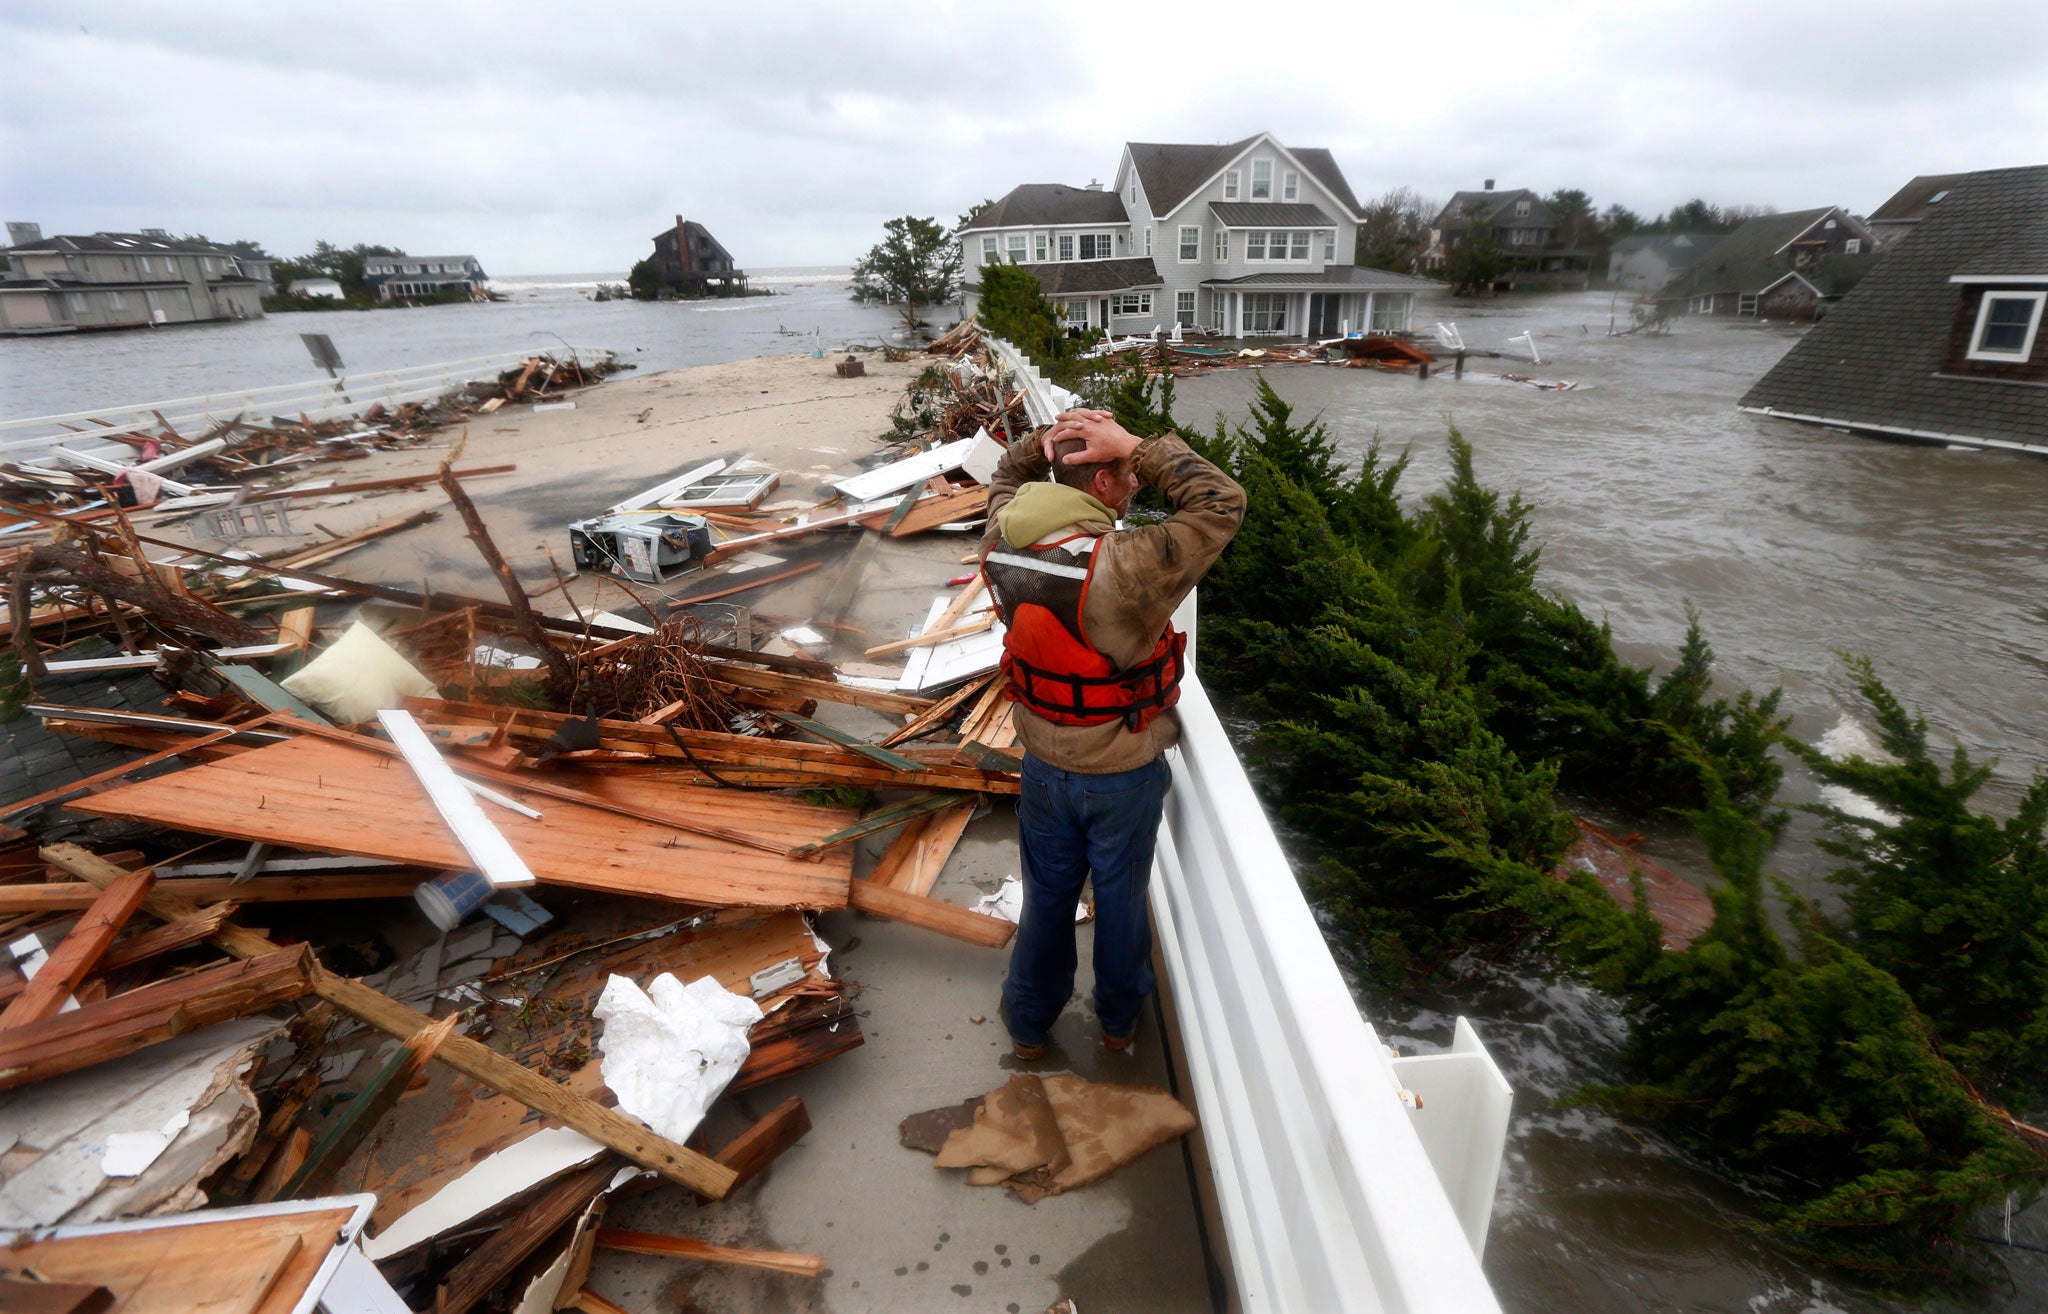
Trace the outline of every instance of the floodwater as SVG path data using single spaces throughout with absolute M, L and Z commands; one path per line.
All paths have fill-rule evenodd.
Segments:
M 1796 329 L 1682 319 L 1668 337 L 1607 336 L 1610 296 L 1591 293 L 1466 303 L 1442 296 L 1417 306 L 1416 325 L 1455 320 L 1468 347 L 1509 352 L 1513 360 L 1470 359 L 1463 381 L 1313 366 L 1265 370 L 1276 390 L 1304 413 L 1320 412 L 1351 455 L 1377 435 L 1388 454 L 1414 453 L 1403 491 L 1415 499 L 1441 484 L 1451 424 L 1472 442 L 1481 479 L 1530 501 L 1547 584 L 1610 623 L 1624 658 L 1668 669 L 1684 632 L 1686 600 L 1699 607 L 1723 682 L 1783 688 L 1794 732 L 1807 740 L 1853 737 L 1864 724 L 1838 654 L 1868 654 L 1895 693 L 1925 714 L 1936 745 L 1957 741 L 2001 763 L 1986 804 L 2003 811 L 2048 756 L 2048 685 L 2043 679 L 2048 591 L 2048 458 L 1883 443 L 1736 411 L 1735 402 L 1796 340 Z M 1896 1308 L 1774 1249 L 1748 1229 L 1756 1205 L 1696 1158 L 1638 1127 L 1557 1102 L 1585 1085 L 1616 1080 L 1625 1024 L 1598 993 L 1548 980 L 1526 965 L 1482 968 L 1431 998 L 1360 998 L 1387 1043 L 1430 1051 L 1448 1043 L 1452 1017 L 1470 1015 L 1518 1094 L 1486 1264 L 1505 1309 L 1605 1314 L 1660 1310 L 1772 1314 L 1871 1314 Z M 2001 1249 L 2012 1284 L 1934 1307 L 2016 1311 L 2048 1308 L 2048 1264 L 2039 1253 Z M 1256 377 L 1221 372 L 1180 383 L 1175 413 L 1189 427 L 1243 417 Z M 1826 903 L 1825 864 L 1803 822 L 1792 827 L 1774 868 Z M 1687 837 L 1631 821 L 1625 828 L 1652 831 L 1650 851 L 1686 874 L 1702 875 L 1701 855 Z M 2048 1246 L 2048 1218 L 2039 1210 L 2013 1220 L 2013 1241 Z M 1538 391 L 1501 380 L 1503 372 L 1579 383 L 1573 391 Z M 1815 798 L 1813 781 L 1792 771 L 1782 797 L 1793 804 Z M 1533 330 L 1541 365 L 1506 340 Z
M 1408 496 L 1432 490 L 1446 471 L 1444 435 L 1453 423 L 1472 441 L 1482 478 L 1530 499 L 1548 584 L 1609 621 L 1625 658 L 1668 667 L 1684 629 L 1684 601 L 1699 606 L 1724 682 L 1784 687 L 1794 731 L 1809 740 L 1854 734 L 1858 713 L 1837 653 L 1867 653 L 1903 700 L 1923 710 L 1938 743 L 1953 738 L 2002 763 L 1989 802 L 2004 807 L 2048 754 L 2043 614 L 2048 584 L 2048 459 L 1888 444 L 1736 412 L 1735 400 L 1790 347 L 1795 331 L 1746 323 L 1682 320 L 1669 337 L 1605 337 L 1611 301 L 1596 293 L 1467 304 L 1441 297 L 1418 306 L 1417 324 L 1455 319 L 1471 348 L 1510 351 L 1515 360 L 1472 359 L 1463 381 L 1307 366 L 1267 372 L 1280 393 L 1306 412 L 1320 412 L 1354 454 L 1376 433 L 1389 452 L 1413 451 Z M 1896 1308 L 1776 1251 L 1746 1228 L 1755 1206 L 1704 1163 L 1643 1130 L 1557 1101 L 1586 1084 L 1614 1080 L 1623 1024 L 1598 995 L 1513 966 L 1477 970 L 1437 997 L 1360 1000 L 1388 1043 L 1427 1050 L 1447 1044 L 1453 1016 L 1470 1015 L 1518 1093 L 1486 1265 L 1505 1308 L 1518 1313 L 1628 1314 L 1664 1310 L 1737 1314 L 1876 1314 Z M 611 348 L 646 371 L 883 339 L 894 315 L 850 302 L 843 268 L 759 272 L 776 297 L 692 303 L 590 302 L 589 290 L 622 274 L 500 280 L 511 302 L 395 311 L 282 314 L 244 323 L 0 342 L 0 419 L 314 378 L 299 332 L 329 333 L 352 370 L 365 371 L 567 343 Z M 2048 1262 L 2028 1251 L 2004 1251 L 2012 1283 L 1946 1307 L 2012 1312 L 2048 1308 Z M 1184 423 L 1208 425 L 1219 411 L 1241 420 L 1256 376 L 1240 371 L 1183 381 L 1176 409 Z M 1808 893 L 1826 894 L 1809 826 L 1798 824 L 1779 853 L 1778 869 Z M 1685 835 L 1652 829 L 1651 851 L 1683 872 L 1700 873 L 1699 853 Z M 1500 372 L 1578 381 L 1574 391 L 1537 391 L 1500 380 Z M 2048 1219 L 2014 1219 L 2014 1241 L 2048 1246 Z M 1533 330 L 1541 366 L 1506 339 Z M 1785 799 L 1810 801 L 1812 783 L 1794 773 Z
M 323 332 L 332 338 L 349 372 L 370 372 L 523 350 L 548 351 L 568 346 L 609 348 L 644 372 L 881 340 L 897 320 L 894 312 L 852 302 L 847 269 L 840 267 L 753 270 L 750 284 L 775 296 L 658 303 L 589 300 L 598 285 L 624 282 L 624 273 L 519 277 L 494 280 L 491 287 L 511 298 L 505 302 L 379 310 L 283 313 L 248 321 L 0 340 L 0 421 L 321 378 L 298 335 Z

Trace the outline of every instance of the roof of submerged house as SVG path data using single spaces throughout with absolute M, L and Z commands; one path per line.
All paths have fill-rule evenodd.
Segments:
M 1954 175 L 1948 195 L 1916 228 L 1911 240 L 1887 252 L 1866 278 L 1741 399 L 1743 409 L 1772 411 L 1852 427 L 2048 444 L 2048 388 L 2027 381 L 1942 374 L 1962 293 L 1955 276 L 2048 278 L 2048 165 Z
M 1814 225 L 1837 211 L 1837 207 L 1821 207 L 1794 212 L 1759 216 L 1745 222 L 1710 247 L 1704 256 L 1695 261 L 1690 271 L 1674 279 L 1659 295 L 1666 298 L 1729 293 L 1755 293 L 1780 280 L 1795 265 L 1792 256 L 1783 250 Z

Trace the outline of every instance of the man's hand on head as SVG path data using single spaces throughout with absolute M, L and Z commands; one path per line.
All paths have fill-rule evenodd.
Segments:
M 1041 437 L 1042 448 L 1049 461 L 1055 460 L 1055 444 L 1073 440 L 1086 442 L 1085 449 L 1070 454 L 1063 460 L 1068 464 L 1104 463 L 1128 458 L 1141 441 L 1117 423 L 1111 412 L 1093 409 L 1076 409 L 1061 413 Z

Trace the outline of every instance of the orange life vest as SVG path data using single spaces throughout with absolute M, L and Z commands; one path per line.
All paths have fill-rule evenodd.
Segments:
M 1096 538 L 1079 536 L 1048 545 L 1014 550 L 1002 544 L 985 554 L 983 568 L 998 615 L 1005 626 L 1003 666 L 1006 697 L 1061 726 L 1096 726 L 1119 720 L 1132 732 L 1142 731 L 1165 709 L 1176 705 L 1184 669 L 1185 637 L 1169 624 L 1146 661 L 1123 671 L 1087 639 L 1082 617 L 1095 563 Z

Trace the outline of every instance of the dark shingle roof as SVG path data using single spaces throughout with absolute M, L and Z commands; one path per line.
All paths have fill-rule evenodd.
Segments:
M 1055 262 L 1020 265 L 1038 278 L 1042 292 L 1048 296 L 1097 294 L 1161 286 L 1163 282 L 1152 259 L 1147 257 L 1106 260 Z M 975 278 L 974 271 L 969 270 L 968 278 Z M 978 288 L 978 283 L 969 283 L 970 288 Z
M 1339 264 L 1320 271 L 1264 272 L 1226 280 L 1205 280 L 1204 286 L 1243 287 L 1271 287 L 1278 286 L 1318 288 L 1337 287 L 1359 290 L 1423 290 L 1443 287 L 1441 282 L 1380 269 Z
M 1257 137 L 1250 137 L 1228 145 L 1205 145 L 1131 142 L 1126 144 L 1154 215 L 1166 214 L 1250 145 Z
M 1795 267 L 1790 254 L 1779 254 L 1780 249 L 1825 217 L 1837 212 L 1834 206 L 1788 213 L 1762 216 L 1746 221 L 1711 247 L 1689 272 L 1678 276 L 1658 294 L 1661 299 L 1688 298 L 1695 295 L 1755 293 L 1778 280 Z
M 1361 213 L 1362 207 L 1350 188 L 1330 151 L 1325 148 L 1297 148 L 1289 147 L 1289 151 L 1353 215 Z
M 1296 227 L 1334 227 L 1336 222 L 1319 207 L 1308 204 L 1212 202 L 1209 208 L 1225 226 Z
M 1539 195 L 1526 188 L 1505 190 L 1460 191 L 1455 193 L 1438 216 L 1437 227 L 1455 227 L 1467 221 L 1469 212 L 1476 212 L 1479 221 L 1489 224 L 1504 217 L 1503 213 L 1511 202 L 1526 199 L 1532 203 L 1528 216 L 1505 216 L 1520 221 L 1523 226 L 1544 226 L 1551 223 L 1552 217 L 1547 206 Z
M 1205 145 L 1126 142 L 1154 216 L 1166 215 L 1259 138 L 1255 136 L 1225 145 Z M 1327 148 L 1283 147 L 1353 216 L 1362 209 L 1331 152 Z
M 1126 223 L 1128 218 L 1123 202 L 1114 192 L 1055 184 L 1024 184 L 1015 188 L 964 227 L 962 231 L 1035 225 L 1106 223 Z
M 1922 175 L 1913 179 L 1868 216 L 1868 222 L 1913 222 L 1925 217 L 1934 196 L 1950 189 L 1957 180 L 1969 176 L 1964 174 Z
M 60 235 L 6 249 L 10 251 L 32 252 L 51 251 L 87 254 L 144 254 L 167 253 L 234 256 L 228 248 L 213 243 L 195 242 L 130 233 L 101 233 L 90 235 Z
M 1821 418 L 1846 427 L 1864 426 L 2048 444 L 2048 388 L 1985 380 L 1939 377 L 1961 293 L 1948 278 L 1984 265 L 1988 257 L 2032 259 L 2034 271 L 2048 273 L 2048 165 L 1964 174 L 1953 179 L 1949 195 L 1916 227 L 1912 240 L 1888 251 L 1866 279 L 1802 339 L 1742 399 L 1741 406 Z

